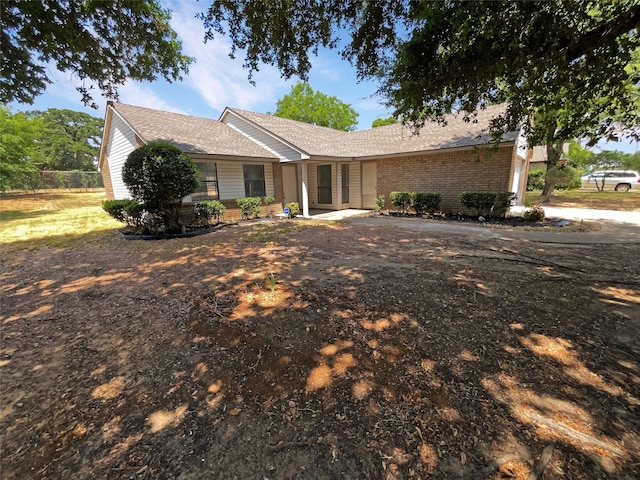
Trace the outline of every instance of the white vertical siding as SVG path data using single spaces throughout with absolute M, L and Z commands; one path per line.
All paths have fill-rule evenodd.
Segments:
M 524 129 L 521 129 L 519 133 L 518 137 L 516 141 L 517 151 L 517 155 L 525 160 L 527 158 L 528 148 L 528 144 L 526 138 L 524 134 Z
M 349 173 L 350 178 L 349 183 L 350 208 L 371 208 L 366 206 L 362 207 L 361 184 L 360 171 L 361 169 L 360 162 L 350 162 Z
M 128 190 L 122 179 L 122 169 L 126 161 L 128 156 L 136 147 L 135 134 L 131 129 L 118 115 L 114 114 L 111 123 L 111 127 L 109 135 L 110 140 L 106 151 L 108 162 L 110 175 L 112 183 L 114 199 L 123 199 L 132 198 Z
M 257 128 L 244 120 L 229 112 L 222 121 L 229 126 L 267 150 L 276 155 L 283 161 L 300 160 L 301 156 L 300 152 L 291 148 L 279 140 Z
M 316 208 L 320 205 L 318 204 L 317 175 L 317 164 L 308 163 L 307 167 L 308 175 L 308 183 L 309 203 L 310 207 Z
M 266 195 L 275 195 L 272 163 L 266 162 L 244 161 L 239 160 L 237 161 L 216 161 L 217 167 L 219 194 L 221 200 L 230 200 L 245 197 L 244 175 L 243 170 L 243 164 L 264 165 Z

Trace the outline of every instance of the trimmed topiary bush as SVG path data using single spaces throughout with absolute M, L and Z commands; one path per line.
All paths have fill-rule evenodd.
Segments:
M 134 150 L 126 160 L 122 173 L 123 181 L 135 199 L 144 205 L 145 210 L 152 214 L 161 216 L 166 226 L 166 232 L 170 233 L 184 231 L 184 227 L 180 221 L 180 208 L 183 198 L 196 191 L 200 184 L 199 175 L 197 168 L 190 158 L 177 147 L 168 142 L 156 140 Z

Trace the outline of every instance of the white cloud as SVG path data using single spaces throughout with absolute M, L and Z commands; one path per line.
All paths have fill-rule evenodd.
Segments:
M 152 90 L 152 88 L 138 82 L 130 82 L 119 88 L 119 102 L 170 112 L 186 114 L 185 111 L 172 105 Z
M 189 75 L 184 79 L 184 84 L 194 89 L 210 107 L 221 111 L 227 106 L 248 109 L 255 109 L 275 102 L 288 87 L 287 82 L 280 78 L 278 70 L 270 66 L 262 66 L 259 72 L 254 73 L 255 87 L 249 83 L 247 70 L 242 67 L 244 52 L 238 52 L 235 61 L 228 57 L 232 45 L 223 36 L 218 36 L 204 44 L 204 28 L 202 22 L 194 17 L 197 9 L 192 2 L 179 2 L 171 5 L 173 11 L 171 24 L 183 44 L 183 53 L 196 58 L 196 62 L 190 66 Z

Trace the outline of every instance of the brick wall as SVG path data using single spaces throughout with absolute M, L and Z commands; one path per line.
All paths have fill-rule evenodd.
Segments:
M 115 198 L 113 189 L 112 180 L 111 181 L 109 166 L 108 162 L 108 158 L 105 154 L 104 161 L 101 171 L 103 182 L 105 189 L 106 197 L 108 200 L 112 200 Z
M 386 195 L 386 207 L 390 207 L 389 194 L 393 191 L 423 191 L 441 193 L 441 211 L 452 213 L 466 211 L 457 198 L 462 191 L 509 191 L 511 187 L 510 182 L 515 147 L 509 146 L 497 150 L 473 149 L 415 155 L 408 155 L 377 160 L 377 187 L 378 195 Z

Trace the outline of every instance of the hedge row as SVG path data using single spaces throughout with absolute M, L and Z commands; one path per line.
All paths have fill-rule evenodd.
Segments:
M 512 202 L 516 198 L 516 194 L 512 192 L 480 191 L 473 192 L 462 192 L 459 196 L 460 202 L 469 209 L 474 211 L 476 215 L 481 216 L 504 217 L 508 209 Z M 418 216 L 426 212 L 432 213 L 438 210 L 441 200 L 441 196 L 439 193 L 427 192 L 390 192 L 390 198 L 391 204 L 403 213 L 408 213 L 412 208 Z M 384 203 L 384 199 L 382 195 L 376 199 L 376 205 L 373 210 L 379 210 Z
M 123 200 L 108 200 L 103 202 L 103 208 L 110 216 L 134 229 L 139 233 L 149 234 L 164 233 L 166 229 L 164 214 L 160 209 L 148 207 L 131 198 Z M 193 204 L 193 223 L 189 226 L 205 226 L 210 224 L 212 219 L 218 224 L 226 210 L 225 204 L 217 200 L 198 202 Z M 247 197 L 236 200 L 242 214 L 243 219 L 257 218 L 260 212 L 260 207 L 263 201 L 267 207 L 275 201 L 273 195 L 265 197 Z M 287 204 L 290 210 L 289 218 L 294 218 L 300 211 L 297 203 Z M 269 209 L 268 216 L 272 216 L 273 212 Z
M 438 193 L 426 192 L 390 192 L 390 198 L 392 205 L 399 208 L 402 213 L 408 213 L 409 209 L 413 208 L 416 214 L 420 215 L 426 212 L 433 213 L 438 209 L 441 199 L 441 195 Z

